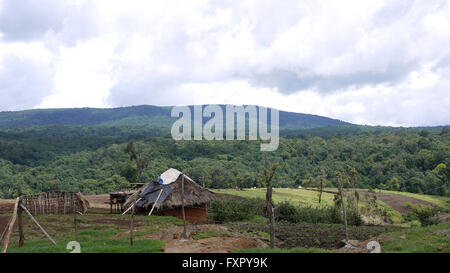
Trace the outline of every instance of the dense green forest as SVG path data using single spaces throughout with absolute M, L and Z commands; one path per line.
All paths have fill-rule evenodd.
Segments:
M 318 174 L 325 170 L 327 186 L 335 186 L 335 171 L 345 171 L 349 165 L 357 170 L 359 187 L 396 190 L 439 195 L 448 195 L 450 171 L 450 131 L 449 127 L 424 129 L 413 129 L 358 126 L 325 127 L 305 130 L 281 130 L 282 137 L 277 151 L 264 153 L 260 151 L 260 142 L 253 141 L 175 141 L 170 138 L 167 128 L 141 125 L 129 126 L 114 126 L 51 125 L 46 126 L 7 128 L 0 129 L 0 198 L 12 198 L 16 193 L 17 185 L 21 183 L 25 193 L 53 190 L 76 190 L 90 195 L 128 188 L 128 183 L 137 181 L 137 160 L 130 160 L 130 153 L 126 153 L 128 144 L 133 140 L 133 147 L 139 159 L 145 159 L 145 165 L 140 178 L 141 182 L 148 182 L 170 167 L 182 170 L 200 184 L 213 188 L 262 186 L 261 175 L 265 153 L 270 161 L 278 161 L 280 166 L 274 179 L 274 187 L 316 187 Z

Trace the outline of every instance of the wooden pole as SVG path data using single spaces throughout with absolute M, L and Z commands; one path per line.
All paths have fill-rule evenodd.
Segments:
M 151 210 L 148 215 L 149 216 L 151 215 L 156 205 L 156 204 L 160 197 L 163 191 L 163 189 L 161 189 L 159 193 L 155 202 L 154 201 L 154 205 L 153 205 Z
M 41 230 L 51 242 L 55 245 L 56 245 L 56 243 L 51 237 L 45 230 L 37 221 L 28 210 L 25 206 L 21 205 L 23 209 L 30 217 L 34 222 Z
M 339 191 L 341 198 L 342 207 L 344 216 L 344 221 L 346 236 L 346 243 L 350 242 L 349 241 L 349 237 L 347 223 L 347 217 L 345 203 L 342 187 L 342 184 L 340 176 L 338 174 L 337 179 L 338 183 Z
M 129 210 L 133 208 L 137 202 L 138 202 L 143 198 L 140 198 L 132 204 L 126 211 L 122 213 L 122 215 L 126 214 Z
M 18 207 L 18 221 L 19 239 L 19 247 L 23 247 L 25 238 L 23 233 L 23 229 L 22 212 L 23 210 L 21 206 L 22 204 L 22 189 L 21 185 L 18 185 L 18 196 L 19 200 Z
M 182 239 L 187 239 L 186 224 L 185 212 L 184 199 L 184 174 L 180 174 L 182 175 L 182 194 L 181 192 L 182 200 L 182 209 L 183 225 L 184 225 L 183 232 L 181 238 Z
M 17 198 L 14 206 L 12 218 L 7 231 L 5 240 L 3 246 L 2 253 L 6 253 L 10 239 L 12 230 L 16 219 L 18 206 L 19 200 L 19 198 Z
M 78 242 L 78 238 L 77 223 L 76 213 L 77 214 L 75 211 L 74 216 L 74 223 L 75 237 L 75 241 Z
M 268 198 L 267 196 L 268 201 L 267 203 L 267 207 L 269 211 L 270 229 L 270 247 L 273 249 L 275 247 L 274 242 L 275 241 L 274 234 L 275 229 L 274 226 L 274 207 L 272 201 L 272 187 L 271 182 L 268 186 L 268 190 L 267 192 Z
M 133 245 L 133 226 L 134 222 L 133 224 L 134 218 L 133 220 L 135 210 L 134 205 L 133 205 L 131 213 L 131 217 L 130 230 L 130 244 Z

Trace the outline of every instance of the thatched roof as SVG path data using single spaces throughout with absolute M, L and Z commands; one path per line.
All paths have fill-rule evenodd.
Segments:
M 182 205 L 182 197 L 181 192 L 183 175 L 184 177 L 184 202 L 185 206 L 198 206 L 209 203 L 213 197 L 214 193 L 205 188 L 202 187 L 196 183 L 189 177 L 174 169 L 170 169 L 160 175 L 160 177 L 165 185 L 170 184 L 170 186 L 174 188 L 164 201 L 162 203 L 158 202 L 154 208 L 158 210 L 165 209 L 173 209 Z M 139 194 L 144 190 L 147 185 L 145 185 L 135 193 L 129 197 L 124 205 L 127 208 L 139 199 Z M 148 202 L 142 206 L 145 209 L 150 210 L 153 203 Z
M 88 208 L 90 207 L 90 203 L 89 202 L 84 195 L 83 195 L 79 192 L 75 195 L 79 198 L 80 204 L 82 208 L 81 214 L 82 212 L 83 214 L 87 212 Z

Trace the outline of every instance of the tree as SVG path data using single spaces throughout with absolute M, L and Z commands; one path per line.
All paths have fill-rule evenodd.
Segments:
M 345 203 L 342 186 L 342 173 L 340 172 L 336 172 L 337 181 L 338 183 L 338 187 L 340 195 L 341 203 L 344 216 L 344 221 L 346 236 L 346 243 L 350 242 L 349 241 L 349 238 L 347 222 L 347 216 Z
M 388 186 L 390 190 L 398 191 L 400 189 L 400 185 L 399 180 L 397 177 L 394 177 L 390 179 L 388 183 Z
M 270 247 L 274 249 L 274 205 L 272 201 L 272 182 L 275 172 L 279 165 L 278 162 L 273 163 L 269 164 L 267 160 L 267 157 L 265 157 L 264 162 L 264 166 L 262 179 L 264 184 L 267 188 L 266 197 L 266 206 L 268 210 L 270 222 Z
M 140 182 L 143 170 L 148 167 L 149 160 L 145 157 L 146 154 L 142 152 L 138 154 L 136 152 L 134 146 L 133 141 L 130 141 L 127 145 L 125 149 L 125 153 L 129 154 L 129 158 L 130 162 L 135 162 L 136 170 L 136 174 L 134 175 L 135 174 L 128 175 L 136 182 Z M 133 171 L 133 169 L 128 169 L 129 171 Z
M 319 205 L 321 202 L 321 198 L 324 186 L 325 186 L 326 182 L 326 174 L 324 170 L 322 169 L 320 174 L 317 178 L 318 189 L 319 195 Z
M 352 204 L 354 207 L 354 208 L 358 209 L 359 195 L 356 190 L 356 186 L 358 179 L 358 173 L 355 168 L 354 168 L 349 165 L 347 165 L 346 168 L 347 174 L 349 175 L 349 179 L 350 185 L 353 190 L 353 194 L 354 196 Z

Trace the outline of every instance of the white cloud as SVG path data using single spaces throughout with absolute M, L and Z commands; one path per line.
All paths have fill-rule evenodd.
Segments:
M 290 111 L 319 114 L 357 123 L 391 125 L 427 125 L 450 124 L 450 91 L 450 3 L 446 1 L 255 1 L 138 1 L 104 0 L 92 1 L 76 0 L 66 1 L 0 0 L 0 55 L 1 79 L 12 78 L 23 69 L 30 76 L 22 78 L 22 85 L 6 80 L 1 84 L 1 93 L 10 97 L 7 104 L 0 104 L 0 110 L 40 107 L 110 107 L 141 104 L 174 105 L 206 103 L 260 104 Z M 7 58 L 13 52 L 17 58 L 33 61 L 21 66 L 10 65 L 17 62 Z M 25 86 L 41 86 L 31 94 Z M 19 100 L 17 93 L 33 99 Z

